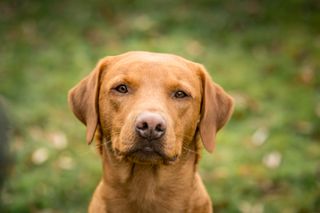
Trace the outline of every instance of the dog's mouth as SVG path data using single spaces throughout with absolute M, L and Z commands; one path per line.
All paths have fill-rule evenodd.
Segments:
M 155 164 L 153 165 L 159 164 L 163 164 L 168 165 L 173 163 L 177 160 L 178 156 L 177 155 L 173 156 L 172 157 L 167 155 L 163 150 L 163 149 L 158 147 L 158 146 L 147 145 L 141 146 L 138 145 L 125 152 L 122 152 L 116 151 L 116 154 L 125 157 L 125 159 L 134 163 L 145 164 Z

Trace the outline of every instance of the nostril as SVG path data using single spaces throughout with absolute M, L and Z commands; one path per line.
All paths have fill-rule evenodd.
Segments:
M 147 122 L 142 120 L 142 121 L 137 122 L 136 127 L 136 131 L 141 137 L 146 138 L 150 137 L 149 134 L 150 136 L 149 126 Z
M 160 123 L 161 124 L 156 125 L 155 130 L 155 131 L 160 132 L 164 132 L 165 130 L 165 129 L 164 125 Z
M 137 124 L 137 128 L 140 130 L 147 130 L 149 127 L 147 122 L 141 122 Z

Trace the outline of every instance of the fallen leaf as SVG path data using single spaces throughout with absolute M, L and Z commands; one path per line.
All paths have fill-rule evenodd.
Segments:
M 31 160 L 34 164 L 38 165 L 42 164 L 47 161 L 49 157 L 49 153 L 47 149 L 45 148 L 39 148 L 37 149 L 32 153 Z
M 299 79 L 302 83 L 307 85 L 312 84 L 314 79 L 315 73 L 314 68 L 310 65 L 307 65 L 303 66 L 301 70 L 299 75 Z
M 263 157 L 263 162 L 265 166 L 271 169 L 274 169 L 280 166 L 282 160 L 282 156 L 280 152 L 276 151 L 274 151 L 269 153 Z
M 265 127 L 261 127 L 257 129 L 253 134 L 251 138 L 251 141 L 254 145 L 259 146 L 260 146 L 265 143 L 269 135 L 269 132 L 267 128 Z
M 62 132 L 54 132 L 49 134 L 49 139 L 51 142 L 54 148 L 58 149 L 59 150 L 65 149 L 68 145 L 68 142 L 66 137 L 64 133 Z
M 58 159 L 58 164 L 59 168 L 63 169 L 64 170 L 71 170 L 74 166 L 74 161 L 71 157 L 67 156 L 63 156 Z
M 239 208 L 240 212 L 245 213 L 262 213 L 264 212 L 264 208 L 263 204 L 257 203 L 259 204 L 253 204 L 246 201 L 241 203 Z
M 298 132 L 304 134 L 306 134 L 307 135 L 312 133 L 313 129 L 313 124 L 311 122 L 307 121 L 297 121 L 295 126 Z

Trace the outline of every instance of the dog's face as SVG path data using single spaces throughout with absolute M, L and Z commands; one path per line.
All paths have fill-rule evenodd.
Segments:
M 112 147 L 116 154 L 123 156 L 133 161 L 143 163 L 157 163 L 160 161 L 168 162 L 173 161 L 180 155 L 183 145 L 192 141 L 200 117 L 201 95 L 202 90 L 199 76 L 185 64 L 169 58 L 163 64 L 164 56 L 147 58 L 135 57 L 130 56 L 123 59 L 108 68 L 108 70 L 102 77 L 99 98 L 99 115 L 100 121 L 104 135 L 108 136 L 108 140 L 112 142 Z
M 198 129 L 205 146 L 210 152 L 213 147 L 215 133 L 223 126 L 230 116 L 232 109 L 232 100 L 219 86 L 212 83 L 205 70 L 197 64 L 173 55 L 148 53 L 144 52 L 131 52 L 126 54 L 105 59 L 100 62 L 91 74 L 70 92 L 69 99 L 74 112 L 81 121 L 87 125 L 87 140 L 91 141 L 97 124 L 100 123 L 103 136 L 107 142 L 111 142 L 111 148 L 116 156 L 138 163 L 157 164 L 175 162 L 181 154 L 183 149 L 189 146 L 193 142 Z

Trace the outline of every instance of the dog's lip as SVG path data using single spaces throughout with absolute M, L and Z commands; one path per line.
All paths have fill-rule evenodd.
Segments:
M 163 154 L 162 151 L 159 151 L 154 148 L 150 146 L 143 146 L 145 147 L 138 148 L 131 150 L 125 154 L 127 155 L 131 155 L 137 153 L 151 154 L 155 154 L 160 156 L 161 157 L 165 156 L 164 152 Z
M 128 157 L 133 156 L 131 155 L 142 154 L 148 156 L 155 155 L 162 158 L 164 163 L 168 165 L 173 163 L 178 159 L 178 155 L 171 157 L 167 155 L 161 150 L 159 150 L 153 147 L 149 146 L 145 146 L 143 147 L 135 148 L 123 154 Z

